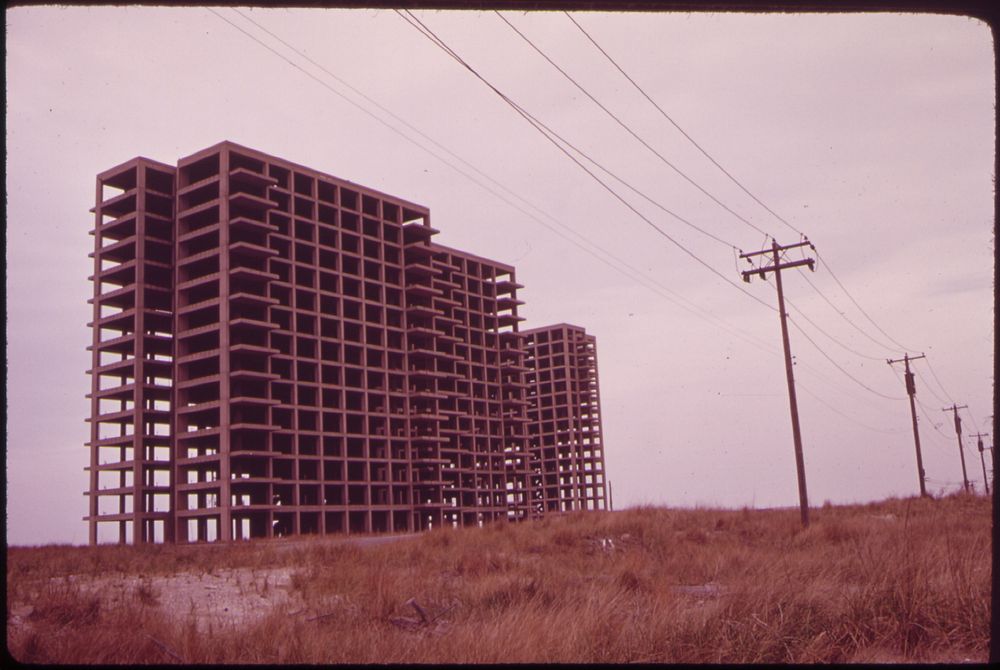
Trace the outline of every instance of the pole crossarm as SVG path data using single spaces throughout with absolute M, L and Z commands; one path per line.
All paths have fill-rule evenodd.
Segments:
M 887 360 L 887 364 L 894 364 L 896 363 L 916 360 L 927 357 L 923 353 L 918 356 L 904 356 L 904 358 L 898 359 L 891 359 Z
M 808 266 L 811 271 L 815 271 L 815 262 L 812 258 L 782 263 L 773 264 L 768 266 L 741 272 L 744 281 L 750 283 L 750 277 L 755 274 L 759 275 L 762 279 L 766 279 L 765 273 L 775 271 L 804 266 Z

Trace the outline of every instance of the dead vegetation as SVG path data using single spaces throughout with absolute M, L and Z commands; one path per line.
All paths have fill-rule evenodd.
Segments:
M 535 523 L 462 530 L 440 530 L 390 544 L 362 548 L 319 538 L 298 542 L 267 541 L 226 546 L 72 547 L 9 548 L 7 556 L 7 626 L 9 650 L 17 660 L 33 663 L 324 663 L 665 662 L 669 663 L 954 662 L 987 660 L 990 624 L 990 505 L 984 498 L 960 495 L 940 500 L 892 500 L 872 505 L 815 509 L 811 528 L 800 529 L 797 510 L 724 511 L 641 508 L 619 512 L 570 514 Z

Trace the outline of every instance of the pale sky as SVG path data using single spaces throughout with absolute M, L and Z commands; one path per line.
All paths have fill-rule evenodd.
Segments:
M 559 321 L 579 324 L 597 337 L 607 472 L 617 509 L 635 505 L 766 507 L 799 504 L 778 314 L 742 293 L 655 231 L 555 148 L 476 78 L 391 10 L 242 9 L 123 7 L 18 7 L 7 10 L 7 543 L 85 543 L 89 332 L 94 175 L 138 154 L 168 163 L 226 139 L 428 206 L 439 243 L 516 265 L 525 329 Z M 678 125 L 769 208 L 810 237 L 822 259 L 814 272 L 784 274 L 791 317 L 821 349 L 790 327 L 809 495 L 812 505 L 869 501 L 919 492 L 906 389 L 885 359 L 926 352 L 929 361 L 915 362 L 923 455 L 930 491 L 953 490 L 963 481 L 957 443 L 947 406 L 961 404 L 967 473 L 981 491 L 982 467 L 971 433 L 991 431 L 994 337 L 994 56 L 989 26 L 965 17 L 911 14 L 575 13 L 573 17 Z M 706 264 L 770 306 L 776 304 L 773 280 L 742 283 L 734 249 L 759 250 L 765 236 L 711 200 L 644 148 L 547 62 L 493 12 L 417 11 L 415 15 L 494 86 L 643 194 L 720 239 L 700 234 L 613 180 L 608 183 L 637 210 Z M 666 159 L 741 217 L 788 245 L 800 237 L 746 195 L 655 110 L 562 12 L 505 12 L 503 16 Z M 344 82 L 405 121 L 412 129 L 344 86 Z M 329 89 L 384 120 L 382 124 Z M 865 310 L 862 315 L 834 277 Z

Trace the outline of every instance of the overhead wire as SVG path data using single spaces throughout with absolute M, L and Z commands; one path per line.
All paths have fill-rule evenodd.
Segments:
M 838 409 L 825 401 L 798 380 L 796 380 L 796 387 L 804 391 L 809 395 L 832 411 L 841 416 L 862 427 L 875 432 L 887 434 L 898 434 L 905 431 L 905 429 L 884 429 L 873 427 Z
M 408 10 L 403 10 L 408 14 L 418 23 L 425 28 L 427 32 L 421 31 L 426 37 L 436 44 L 459 62 L 468 69 L 484 83 L 489 87 L 506 102 L 525 117 L 529 122 L 531 121 L 530 114 L 529 114 L 519 106 L 498 90 L 491 84 L 487 81 L 472 68 L 463 60 L 449 48 L 434 33 L 415 17 L 412 17 L 412 15 Z M 882 394 L 863 383 L 858 380 L 840 366 L 834 361 L 813 341 L 803 332 L 806 337 L 828 360 L 844 374 L 857 383 L 871 392 L 882 397 L 889 399 L 899 399 L 901 398 L 886 395 Z M 578 165 L 586 171 L 606 188 L 609 188 L 588 170 L 577 161 L 567 152 L 550 138 L 546 136 L 552 142 Z M 633 208 L 625 201 L 623 200 L 615 193 L 611 189 L 607 189 L 614 195 L 619 198 L 622 202 L 634 212 L 642 218 L 652 225 L 649 221 Z M 794 324 L 798 328 L 801 332 L 801 329 L 798 324 Z M 582 152 L 574 147 L 575 150 L 582 154 Z M 536 131 L 539 128 L 533 123 L 532 125 L 536 127 Z M 880 359 L 873 359 L 874 360 L 882 360 Z M 412 21 L 410 25 L 413 25 Z M 430 32 L 430 35 L 426 34 Z M 824 334 L 826 334 L 824 330 Z
M 838 364 L 810 338 L 794 320 L 788 315 L 790 321 L 823 356 L 843 373 L 858 384 L 875 394 L 888 399 L 904 399 L 900 397 L 891 397 L 876 391 L 851 375 Z M 865 355 L 852 349 L 832 336 L 805 315 L 789 298 L 785 297 L 784 301 L 794 308 L 799 315 L 828 338 L 832 340 L 842 347 L 854 354 L 866 359 L 881 361 L 882 359 Z M 779 256 L 779 260 L 784 256 Z
M 563 11 L 567 17 L 605 57 L 667 121 L 671 123 L 680 133 L 735 184 L 744 192 L 779 221 L 795 232 L 803 236 L 805 234 L 775 212 L 756 196 L 734 176 L 720 164 L 647 94 L 645 90 L 630 76 L 626 72 L 568 12 Z
M 914 395 L 915 406 L 919 408 L 921 416 L 925 419 L 926 423 L 929 423 L 934 432 L 939 436 L 947 441 L 949 440 L 948 436 L 940 430 L 940 424 L 935 423 L 928 413 L 927 409 L 920 400 L 918 395 Z M 936 439 L 929 441 L 938 449 L 943 453 L 947 452 L 946 446 Z M 899 383 L 905 383 L 903 378 L 894 366 L 889 366 Z M 926 438 L 928 435 L 925 431 L 924 436 Z M 925 444 L 927 441 L 925 438 Z
M 797 313 L 817 330 L 845 350 L 859 357 L 869 360 L 877 361 L 881 362 L 883 359 L 879 357 L 875 357 L 859 352 L 845 344 L 838 339 L 828 333 L 812 320 L 786 296 L 784 299 L 786 303 L 796 310 Z
M 495 11 L 498 17 L 502 20 L 517 34 L 558 71 L 567 79 L 571 82 L 585 95 L 638 141 L 664 162 L 671 167 L 707 195 L 714 201 L 732 214 L 758 231 L 765 234 L 765 242 L 769 234 L 749 222 L 713 196 L 677 168 L 654 149 L 644 140 L 640 137 L 617 116 L 595 98 L 589 91 L 558 65 L 543 51 L 533 42 L 519 30 L 499 12 Z M 786 300 L 799 314 L 804 319 L 827 337 L 851 353 L 870 360 L 881 361 L 882 359 L 878 357 L 869 356 L 853 349 L 828 333 L 809 318 L 805 313 L 786 298 Z M 765 205 L 751 193 L 709 155 L 685 132 L 656 105 L 653 103 L 664 115 L 669 120 L 697 147 L 720 169 L 760 204 L 773 214 L 778 215 Z M 860 382 L 844 370 L 831 359 L 810 338 L 810 342 L 839 369 L 852 379 L 871 391 L 886 398 L 891 397 L 881 394 Z M 608 58 L 619 70 L 624 76 L 628 79 L 652 102 L 653 102 L 617 64 L 608 55 Z M 574 21 L 573 21 L 598 49 L 607 56 L 603 49 Z M 573 19 L 567 12 L 567 18 Z M 824 294 L 823 298 L 830 302 Z M 800 231 L 795 231 L 804 236 Z
M 738 249 L 738 245 L 724 239 L 671 210 L 658 201 L 642 191 L 636 188 L 547 125 L 500 91 L 474 69 L 408 10 L 403 10 L 406 15 L 397 10 L 393 10 L 428 39 L 468 70 L 531 124 L 544 136 L 549 135 L 548 139 L 558 148 L 568 155 L 559 144 L 550 139 L 554 137 L 577 153 L 598 169 L 665 213 L 703 235 L 730 248 Z M 606 188 L 608 187 L 598 180 Z
M 611 118 L 623 129 L 661 161 L 714 202 L 739 220 L 762 234 L 769 235 L 768 233 L 729 207 L 665 157 L 595 97 L 573 77 L 557 64 L 529 38 L 498 11 L 493 12 L 542 57 Z
M 951 437 L 939 429 L 942 424 L 935 423 L 930 417 L 928 413 L 930 411 L 919 399 L 916 395 L 914 397 L 916 404 L 920 409 L 923 415 L 931 425 L 935 432 L 947 441 L 950 441 Z
M 805 233 L 793 225 L 776 212 L 753 193 L 707 151 L 687 132 L 624 70 L 583 26 L 568 12 L 563 11 L 566 16 L 590 42 L 616 69 L 659 113 L 718 169 L 748 196 L 787 227 L 805 238 Z M 909 350 L 891 337 L 865 312 L 836 276 L 829 264 L 824 260 L 824 264 L 841 289 L 869 321 L 884 335 L 904 352 Z M 885 346 L 878 342 L 855 324 L 828 299 L 819 289 L 809 282 L 812 287 L 833 307 L 835 311 L 857 329 L 881 346 Z M 547 60 L 552 61 L 535 47 Z M 564 73 L 572 81 L 576 81 Z M 893 350 L 890 346 L 885 348 Z M 558 69 L 562 70 L 552 63 Z
M 866 331 L 860 327 L 835 305 L 826 294 L 821 291 L 811 280 L 808 274 L 800 268 L 796 268 L 813 290 L 840 316 L 855 329 L 878 346 L 888 351 L 895 353 L 897 350 L 893 347 L 887 345 L 877 340 Z
M 591 246 L 596 250 L 629 270 L 632 274 L 615 265 L 578 242 L 565 236 L 548 224 L 446 160 L 427 147 L 407 136 L 396 128 L 313 75 L 211 8 L 207 8 L 216 16 L 361 111 L 490 193 L 499 199 L 628 278 L 638 282 L 687 311 L 708 321 L 767 353 L 778 355 L 772 347 L 729 325 L 723 320 L 681 295 L 664 286 L 659 282 L 572 229 L 488 175 L 362 92 L 247 15 L 234 8 L 234 12 L 367 101 L 409 128 L 483 177 L 520 200 Z M 729 246 L 727 242 L 718 240 Z
M 581 235 L 572 228 L 561 223 L 554 217 L 504 185 L 414 126 L 353 86 L 265 27 L 234 7 L 233 11 L 327 74 L 349 89 L 401 123 L 507 193 L 539 212 L 572 234 L 592 244 L 589 239 Z M 644 194 L 634 189 L 632 190 L 669 214 L 676 217 L 705 235 L 733 249 L 737 246 L 700 228 L 678 216 Z M 632 188 L 613 173 L 608 174 L 628 187 Z M 615 259 L 625 264 L 621 259 Z
M 919 377 L 925 388 L 939 401 L 943 403 L 947 403 L 949 401 L 941 397 L 927 381 L 925 377 L 920 373 L 918 368 L 914 365 L 913 370 L 917 377 Z
M 901 400 L 906 398 L 895 396 L 890 396 L 877 391 L 855 377 L 848 372 L 828 355 L 798 324 L 789 314 L 788 320 L 806 339 L 825 358 L 841 372 L 857 384 L 871 393 L 880 397 L 891 400 Z
M 452 50 L 439 38 L 428 28 L 407 10 L 403 10 L 407 12 L 406 13 L 424 28 L 424 31 L 420 31 L 427 37 L 454 58 L 482 81 L 496 93 L 506 102 L 525 117 L 530 123 L 534 119 L 522 108 L 511 100 L 507 96 L 502 93 L 486 80 L 460 57 Z M 592 173 L 588 170 L 581 164 L 570 154 L 566 150 L 544 133 L 541 133 L 569 157 L 596 180 L 603 186 L 611 193 L 630 209 L 646 221 L 662 234 L 664 232 L 647 219 L 626 201 L 619 195 L 611 189 Z M 793 321 L 793 323 L 803 334 L 810 342 L 825 357 L 836 367 L 843 373 L 858 384 L 867 390 L 875 394 L 888 399 L 902 399 L 898 397 L 888 396 L 877 391 L 876 391 L 851 375 L 838 364 L 823 351 L 801 328 L 798 324 Z M 544 56 L 544 53 L 539 50 L 534 44 L 513 27 L 513 25 L 498 13 L 498 16 L 506 22 L 509 25 L 530 44 L 538 51 Z M 714 269 L 709 266 L 695 256 L 696 260 L 697 260 L 714 272 Z M 555 66 L 559 70 L 565 74 L 561 69 L 557 66 L 546 56 L 546 60 L 547 60 Z M 535 128 L 541 132 L 536 123 L 531 123 Z M 577 152 L 583 154 L 580 150 L 575 147 L 573 147 Z M 577 84 L 579 88 L 584 91 L 586 90 Z M 672 241 L 677 245 L 676 241 L 675 241 L 668 237 Z M 595 98 L 593 102 L 597 102 Z M 804 318 L 808 320 L 808 316 Z M 741 287 L 736 287 L 742 290 Z M 602 108 L 604 107 L 598 103 Z M 689 254 L 693 255 L 690 251 Z M 410 25 L 413 25 L 412 21 Z M 573 81 L 571 77 L 569 78 Z M 824 330 L 824 334 L 826 334 Z
M 943 385 L 940 381 L 935 372 L 933 367 L 930 362 L 930 357 L 925 355 L 924 359 L 938 386 L 948 400 L 944 399 L 934 392 L 933 388 L 924 380 L 926 386 L 936 398 L 942 402 L 946 403 L 950 402 L 953 406 L 957 405 Z M 964 409 L 976 427 L 980 425 L 970 407 L 967 405 L 959 410 Z M 965 447 L 963 442 L 963 448 L 969 449 L 971 454 L 971 447 Z
M 548 128 L 491 83 L 474 68 L 466 62 L 434 33 L 408 10 L 403 10 L 407 16 L 397 10 L 394 10 L 433 43 L 447 53 L 495 93 L 544 137 L 614 197 L 655 231 L 725 282 L 772 311 L 776 311 L 775 307 L 767 303 L 734 282 L 713 267 L 654 223 L 584 165 L 549 134 L 545 132 Z M 570 143 L 565 143 L 575 151 L 594 163 L 586 154 Z
M 904 353 L 919 350 L 915 348 L 909 348 L 901 344 L 893 338 L 875 322 L 872 318 L 860 305 L 846 288 L 836 275 L 833 270 L 828 261 L 822 258 L 818 250 L 816 250 L 817 259 L 822 261 L 827 271 L 843 292 L 855 306 L 868 320 L 878 331 L 899 348 L 898 351 Z
M 402 10 L 414 20 L 412 22 L 398 10 L 394 10 L 426 37 L 471 72 L 534 126 L 544 129 L 541 133 L 550 135 L 575 151 L 592 165 L 660 210 L 703 235 L 733 249 L 739 249 L 737 244 L 724 239 L 671 210 L 644 192 L 636 188 L 617 174 L 609 169 L 526 110 L 500 91 L 484 78 L 456 53 L 445 44 L 408 10 Z M 558 148 L 563 149 L 557 143 L 553 142 Z
M 941 390 L 949 401 L 954 403 L 950 395 L 941 382 L 934 369 L 930 362 L 929 358 L 925 358 L 927 366 L 938 385 Z
M 390 111 L 380 105 L 372 100 L 356 89 L 355 89 L 335 75 L 321 65 L 309 58 L 293 47 L 276 35 L 248 17 L 244 15 L 237 10 L 234 10 L 246 19 L 276 39 L 287 47 L 291 49 L 303 57 L 314 65 L 318 67 L 328 74 L 336 79 L 356 93 L 374 104 L 387 113 L 391 115 L 398 120 L 406 125 L 429 141 L 431 142 L 457 159 L 464 163 L 487 179 L 488 179 L 502 188 L 509 191 L 501 183 L 497 182 L 484 173 L 479 170 L 469 163 L 438 143 L 421 132 L 408 123 L 398 117 Z M 619 195 L 611 189 L 592 173 L 588 170 L 581 164 L 561 146 L 545 133 L 534 123 L 532 123 L 533 127 L 537 130 L 565 154 L 592 177 L 602 185 L 606 189 L 610 192 L 625 205 L 655 229 L 661 234 L 676 245 L 680 247 L 690 255 L 691 255 L 702 264 L 706 266 L 710 270 L 714 272 L 712 273 L 718 274 L 714 269 L 709 266 L 691 252 L 678 243 L 663 231 L 656 226 L 644 216 L 636 210 L 626 201 Z M 483 78 L 470 66 L 449 48 L 439 38 L 434 40 L 437 36 L 432 33 L 429 29 L 427 29 L 432 35 L 425 35 L 433 42 L 448 53 L 460 63 L 468 69 L 475 75 L 479 78 L 496 93 L 516 111 L 524 117 L 531 123 L 534 117 L 533 117 L 522 108 L 518 105 L 508 98 Z M 374 118 L 378 121 L 388 126 L 384 120 L 380 119 L 358 105 L 353 101 L 347 98 L 341 93 L 330 87 L 307 71 L 302 68 L 259 40 L 234 24 L 217 13 L 210 9 L 217 16 L 239 30 L 252 39 L 253 39 L 273 53 L 281 58 L 297 69 L 298 69 L 311 78 L 312 78 L 322 85 L 329 89 L 336 94 L 344 99 L 351 104 L 360 109 Z M 546 225 L 544 222 L 538 221 L 537 217 L 533 217 L 530 213 L 526 212 L 525 211 L 501 196 L 465 173 L 455 168 L 455 166 L 448 163 L 432 152 L 425 147 L 415 142 L 411 139 L 404 136 L 404 138 L 415 144 L 419 147 L 430 153 L 440 160 L 459 172 L 479 185 L 484 188 L 490 191 L 491 193 L 516 209 L 529 216 L 530 216 L 541 224 Z M 802 330 L 798 325 L 793 322 L 793 325 L 795 325 L 812 344 L 837 367 L 846 375 L 856 382 L 856 383 L 860 383 L 839 366 L 830 359 L 811 339 Z M 592 159 L 584 153 L 570 143 L 566 141 L 555 133 L 549 129 L 540 122 L 537 123 L 544 127 L 557 137 L 562 141 L 586 158 L 592 163 L 601 167 Z M 832 410 L 848 418 L 851 418 L 839 411 L 835 408 L 825 402 L 810 391 L 807 390 L 803 387 L 808 393 Z M 795 308 L 803 318 L 830 338 L 837 340 L 821 329 L 796 307 Z M 599 257 L 594 254 L 589 250 L 581 246 L 584 251 L 593 255 L 600 260 L 614 269 L 625 274 L 621 269 L 614 266 L 609 263 L 604 259 Z M 854 421 L 863 427 L 867 428 L 881 432 L 892 432 L 890 431 L 880 431 L 879 429 L 873 428 L 855 420 Z M 628 184 L 605 169 L 604 171 L 608 174 L 615 178 L 622 183 L 631 188 Z M 860 307 L 847 292 L 841 284 L 841 287 L 844 291 L 852 300 L 860 310 Z M 544 214 L 558 223 L 559 222 L 549 215 L 536 207 L 537 210 L 543 214 Z M 637 273 L 641 276 L 645 276 L 641 272 L 637 270 L 633 267 L 629 266 L 633 271 Z M 863 384 L 861 384 L 863 386 L 874 393 L 878 395 L 882 395 L 870 388 Z M 519 199 L 525 202 L 530 206 L 535 207 L 531 203 L 519 197 Z M 762 302 L 753 295 L 743 291 L 759 302 Z M 628 277 L 634 280 L 640 281 L 642 280 L 633 276 Z M 398 130 L 389 126 L 392 130 L 398 134 L 400 134 Z M 575 241 L 569 239 L 562 236 L 569 241 L 579 246 Z M 730 243 L 726 242 L 723 240 L 718 240 L 729 246 L 731 246 Z M 761 303 L 774 310 L 775 308 L 765 303 Z M 742 288 L 737 285 L 733 284 L 734 286 L 742 291 Z M 579 236 L 584 240 L 589 242 L 586 237 Z M 871 317 L 865 313 L 865 315 L 871 322 Z M 768 234 L 764 232 L 766 241 Z M 623 263 L 625 262 L 620 259 L 615 259 Z M 932 427 L 933 425 L 937 431 L 937 428 L 932 421 Z M 642 194 L 633 188 L 632 190 L 636 192 Z M 549 226 L 545 226 L 551 230 L 553 229 Z M 419 20 L 413 17 L 419 24 Z M 608 255 L 615 258 L 612 254 L 608 254 Z M 648 198 L 645 199 L 649 200 L 652 202 L 653 201 Z M 844 345 L 838 341 L 838 344 Z M 940 382 L 938 379 L 938 383 L 940 387 Z M 889 396 L 885 396 L 881 396 L 884 397 L 889 398 Z M 646 288 L 650 288 L 648 284 Z M 773 353 L 772 349 L 769 353 Z M 856 354 L 859 352 L 851 352 Z M 837 284 L 840 284 L 839 279 Z M 535 118 L 534 121 L 538 121 Z M 557 234 L 559 233 L 553 230 Z M 650 280 L 655 282 L 656 284 L 655 280 Z M 688 311 L 692 311 L 689 308 Z M 877 326 L 873 321 L 873 324 Z M 944 390 L 943 387 L 942 385 L 942 390 Z M 662 293 L 659 295 L 663 295 Z M 831 302 L 831 306 L 833 306 Z M 861 310 L 863 313 L 865 312 Z M 885 334 L 883 330 L 883 334 Z M 684 307 L 683 305 L 680 306 Z M 857 354 L 860 355 L 864 354 Z M 933 368 L 932 371 L 933 374 Z

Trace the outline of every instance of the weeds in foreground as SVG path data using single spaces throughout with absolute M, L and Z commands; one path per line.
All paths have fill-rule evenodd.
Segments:
M 985 660 L 989 641 L 990 511 L 987 499 L 957 496 L 941 500 L 893 500 L 867 505 L 816 509 L 810 529 L 799 528 L 796 510 L 678 510 L 651 508 L 570 514 L 527 524 L 435 531 L 396 543 L 364 548 L 317 539 L 298 543 L 265 542 L 219 547 L 12 548 L 8 550 L 7 605 L 9 650 L 20 661 L 43 663 L 339 663 L 632 662 L 711 663 L 935 661 Z M 241 595 L 265 598 L 284 587 L 302 603 L 294 612 L 283 607 L 242 626 L 215 625 L 207 632 L 197 629 L 195 601 L 175 618 L 162 615 L 172 596 L 156 580 L 179 573 L 218 574 L 243 568 L 251 581 L 237 584 Z M 84 587 L 90 580 L 111 575 L 139 580 L 128 594 Z M 291 571 L 285 587 L 269 581 L 276 570 Z

